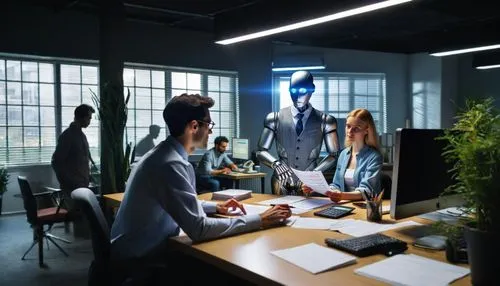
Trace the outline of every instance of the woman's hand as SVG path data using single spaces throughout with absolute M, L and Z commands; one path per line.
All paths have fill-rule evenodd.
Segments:
M 303 183 L 301 188 L 304 195 L 307 196 L 311 195 L 313 191 L 312 188 L 311 188 L 304 184 Z
M 326 194 L 332 201 L 336 203 L 342 200 L 343 198 L 343 194 L 340 190 L 336 189 L 335 190 L 331 190 L 326 192 Z
M 231 211 L 233 211 L 237 209 L 237 208 L 240 209 L 246 216 L 246 211 L 244 207 L 241 203 L 234 199 L 230 199 L 222 203 L 218 203 L 216 206 L 216 210 L 218 214 L 226 215 Z

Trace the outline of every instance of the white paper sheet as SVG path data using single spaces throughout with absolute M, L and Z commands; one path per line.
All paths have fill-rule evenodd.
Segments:
M 302 183 L 309 187 L 314 191 L 321 194 L 326 195 L 326 192 L 330 190 L 330 188 L 322 172 L 320 171 L 303 171 L 297 170 L 292 168 L 292 170 Z
M 329 230 L 333 220 L 321 218 L 308 218 L 298 217 L 292 227 L 297 228 L 314 229 L 318 229 Z
M 297 208 L 305 210 L 311 210 L 317 208 L 322 207 L 326 205 L 333 204 L 333 200 L 332 202 L 329 198 L 323 198 L 325 199 L 319 198 L 306 198 L 306 199 L 289 204 L 295 208 Z
M 466 268 L 457 266 L 423 257 L 413 254 L 400 254 L 360 268 L 353 271 L 357 274 L 371 278 L 394 285 L 447 285 L 452 282 L 469 274 L 470 270 Z
M 276 198 L 258 202 L 258 204 L 268 205 L 275 204 L 291 204 L 295 202 L 300 201 L 305 199 L 305 197 L 301 196 L 281 196 Z
M 414 225 L 420 225 L 422 224 L 412 221 L 407 221 L 394 224 L 380 224 L 361 220 L 349 219 L 345 219 L 331 222 L 330 230 L 336 231 L 356 237 L 372 234 L 385 231 L 392 229 L 404 227 Z
M 285 260 L 310 272 L 314 274 L 351 264 L 356 263 L 356 257 L 331 248 L 326 247 L 313 243 L 303 245 L 291 248 L 273 251 L 270 253 Z
M 248 214 L 260 214 L 270 208 L 270 206 L 266 206 L 247 204 L 243 204 L 243 206 Z M 243 212 L 238 208 L 239 209 L 231 210 L 229 211 L 228 215 L 243 215 Z

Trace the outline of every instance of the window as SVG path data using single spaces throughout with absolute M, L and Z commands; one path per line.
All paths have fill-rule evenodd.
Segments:
M 157 70 L 141 68 L 125 68 L 123 77 L 125 89 L 124 87 L 125 97 L 130 91 L 130 98 L 128 104 L 128 115 L 126 127 L 126 142 L 131 142 L 135 145 L 143 138 L 149 134 L 149 126 L 154 124 L 162 127 L 156 142 L 166 139 L 165 126 L 163 118 L 163 110 L 166 104 L 165 85 L 165 72 L 161 70 Z
M 74 118 L 74 109 L 81 104 L 87 104 L 96 107 L 92 98 L 94 93 L 98 98 L 99 93 L 98 80 L 98 67 L 89 65 L 60 64 L 61 112 L 62 132 L 69 126 Z M 91 155 L 94 161 L 98 162 L 100 157 L 100 141 L 99 122 L 96 116 L 94 116 L 91 121 L 90 125 L 82 130 L 85 134 L 87 138 Z
M 154 124 L 162 127 L 161 131 L 156 143 L 166 138 L 166 128 L 163 117 L 163 110 L 168 100 L 183 93 L 207 95 L 214 99 L 215 104 L 210 110 L 212 119 L 216 124 L 209 138 L 209 145 L 213 144 L 215 137 L 222 135 L 229 138 L 237 137 L 239 133 L 238 91 L 237 87 L 238 81 L 236 73 L 220 71 L 177 68 L 150 68 L 146 66 L 127 65 L 124 71 L 125 94 L 129 88 L 131 96 L 128 104 L 129 110 L 129 115 L 127 123 L 127 131 L 128 141 L 136 144 L 149 133 L 149 125 Z
M 56 136 L 54 68 L 52 63 L 4 58 L 0 58 L 0 165 L 24 164 L 49 161 L 56 144 Z
M 358 108 L 365 108 L 370 111 L 374 119 L 378 133 L 385 133 L 387 129 L 386 108 L 385 74 L 362 74 L 340 73 L 315 73 L 314 76 L 315 91 L 310 100 L 313 107 L 326 113 L 332 115 L 338 119 L 345 119 L 348 113 L 352 110 Z M 274 86 L 278 87 L 273 91 L 275 100 L 274 109 L 277 110 L 293 104 L 289 94 L 289 75 L 274 74 Z

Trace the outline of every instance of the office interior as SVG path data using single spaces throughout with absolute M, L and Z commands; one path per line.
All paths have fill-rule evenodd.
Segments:
M 410 123 L 410 127 L 427 128 L 450 128 L 458 106 L 463 106 L 466 98 L 476 98 L 490 96 L 496 99 L 495 105 L 500 106 L 500 86 L 498 82 L 500 69 L 478 70 L 473 67 L 473 53 L 446 57 L 433 57 L 426 53 L 409 54 L 303 46 L 274 42 L 266 38 L 258 39 L 229 46 L 222 46 L 214 43 L 212 34 L 178 29 L 145 21 L 125 21 L 124 44 L 122 48 L 127 62 L 155 66 L 168 66 L 236 72 L 238 77 L 239 115 L 239 138 L 249 138 L 251 152 L 257 148 L 257 142 L 263 127 L 263 119 L 273 108 L 272 84 L 273 80 L 272 64 L 284 57 L 307 54 L 320 56 L 327 68 L 321 72 L 350 73 L 378 73 L 386 75 L 386 133 L 392 133 Z M 8 9 L 1 9 L 0 16 L 4 24 L 0 37 L 0 53 L 12 56 L 26 56 L 56 58 L 95 62 L 99 60 L 99 19 L 96 15 L 69 9 L 61 12 L 37 6 L 18 4 L 8 0 Z M 26 175 L 34 188 L 42 186 L 59 186 L 49 163 L 35 165 L 9 166 L 10 180 L 8 190 L 3 199 L 3 213 L 23 212 L 23 206 L 16 178 L 20 175 Z M 425 123 L 421 126 L 414 126 L 414 99 L 422 95 L 438 105 L 421 113 Z M 262 171 L 270 173 L 271 169 L 263 167 Z
M 257 142 L 263 127 L 263 120 L 268 113 L 274 110 L 272 92 L 273 73 L 271 69 L 274 62 L 297 55 L 313 55 L 322 59 L 327 68 L 321 72 L 356 73 L 381 73 L 385 75 L 386 85 L 386 133 L 394 133 L 395 129 L 406 127 L 409 120 L 411 127 L 426 128 L 445 128 L 451 126 L 458 106 L 464 106 L 465 98 L 494 97 L 499 106 L 500 88 L 496 80 L 500 74 L 500 70 L 478 70 L 473 68 L 473 53 L 446 57 L 433 57 L 426 53 L 408 54 L 301 46 L 275 43 L 265 38 L 239 43 L 231 47 L 214 44 L 212 35 L 195 31 L 175 29 L 153 23 L 126 20 L 125 25 L 123 52 L 127 62 L 156 66 L 168 66 L 237 72 L 239 96 L 239 137 L 250 139 L 250 151 L 256 150 Z M 68 9 L 62 12 L 36 6 L 9 3 L 9 9 L 2 9 L 2 18 L 11 28 L 3 29 L 0 44 L 0 52 L 8 54 L 97 61 L 99 57 L 99 20 L 96 15 Z M 28 176 L 35 186 L 57 186 L 57 181 L 49 164 L 8 167 L 13 178 L 22 175 Z M 8 186 L 9 191 L 4 199 L 3 212 L 23 211 L 22 200 L 14 195 L 20 193 L 16 180 L 11 180 Z M 422 95 L 434 104 L 418 116 L 425 119 L 423 126 L 415 126 L 413 102 L 416 97 Z M 262 170 L 270 172 L 268 168 Z

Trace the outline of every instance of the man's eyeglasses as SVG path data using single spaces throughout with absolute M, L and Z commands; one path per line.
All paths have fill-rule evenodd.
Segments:
M 208 122 L 206 121 L 201 120 L 197 120 L 198 122 L 207 124 L 209 130 L 212 130 L 215 124 L 213 121 Z

